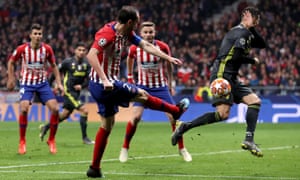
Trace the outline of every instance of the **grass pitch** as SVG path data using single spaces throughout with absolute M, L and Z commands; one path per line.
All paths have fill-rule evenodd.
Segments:
M 151 123 L 141 122 L 132 141 L 128 163 L 119 163 L 118 158 L 124 136 L 126 123 L 118 122 L 115 126 L 110 136 L 102 164 L 102 172 L 108 180 L 144 180 L 157 179 L 164 180 L 229 179 L 272 179 L 300 179 L 300 124 L 258 124 L 255 139 L 260 146 L 264 154 L 263 158 L 254 157 L 251 153 L 241 149 L 240 144 L 244 137 L 245 124 L 228 124 L 222 123 L 195 128 L 187 132 L 184 137 L 185 146 L 193 157 L 193 161 L 188 163 L 179 156 L 177 147 L 170 145 L 171 128 L 169 123 Z M 88 179 L 85 174 L 91 161 L 93 146 L 82 144 L 79 123 L 73 122 L 65 122 L 60 124 L 56 138 L 58 153 L 54 155 L 50 154 L 46 142 L 41 142 L 38 136 L 40 123 L 34 122 L 29 122 L 27 132 L 27 153 L 23 155 L 17 155 L 19 134 L 17 122 L 0 122 L 0 179 Z M 88 123 L 88 137 L 93 138 L 99 126 L 99 123 Z

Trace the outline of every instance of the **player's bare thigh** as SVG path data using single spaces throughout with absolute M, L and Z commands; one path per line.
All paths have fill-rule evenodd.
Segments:
M 46 105 L 52 113 L 58 113 L 59 109 L 58 103 L 56 99 L 51 99 L 47 101 L 46 104 Z
M 242 98 L 243 103 L 248 104 L 246 105 L 255 104 L 261 104 L 261 100 L 260 99 L 255 93 L 250 93 L 252 94 L 247 95 Z
M 149 94 L 143 89 L 139 88 L 138 89 L 138 93 L 132 100 L 132 101 L 137 102 L 143 103 L 147 101 L 148 97 Z

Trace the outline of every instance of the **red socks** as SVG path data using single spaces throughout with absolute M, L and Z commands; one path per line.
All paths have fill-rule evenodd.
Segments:
M 47 140 L 51 141 L 55 139 L 55 136 L 57 131 L 59 119 L 59 115 L 57 113 L 56 115 L 52 114 L 50 118 L 50 132 L 49 139 Z
M 25 141 L 26 137 L 26 130 L 28 122 L 27 118 L 27 114 L 23 114 L 21 113 L 19 117 L 19 131 L 20 141 Z
M 135 126 L 129 121 L 127 124 L 125 137 L 124 139 L 123 148 L 129 149 L 129 145 L 132 138 L 136 131 L 136 128 L 138 127 Z
M 93 155 L 92 168 L 97 169 L 101 168 L 100 167 L 100 162 L 102 158 L 104 151 L 106 147 L 107 142 L 110 131 L 105 130 L 104 128 L 100 127 L 96 135 L 94 149 Z
M 145 105 L 151 109 L 156 110 L 167 112 L 173 114 L 179 113 L 180 111 L 180 110 L 176 105 L 170 104 L 156 97 L 149 95 L 148 94 L 148 98 L 146 102 L 145 101 Z

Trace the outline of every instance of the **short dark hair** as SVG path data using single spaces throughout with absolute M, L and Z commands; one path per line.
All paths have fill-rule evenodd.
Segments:
M 248 6 L 242 10 L 241 17 L 243 17 L 245 12 L 248 11 L 250 12 L 253 17 L 258 18 L 259 18 L 261 14 L 260 13 L 259 9 L 253 6 Z
M 123 6 L 119 12 L 118 13 L 117 20 L 122 24 L 128 23 L 127 22 L 128 20 L 132 20 L 134 21 L 138 19 L 138 11 L 135 7 L 131 6 Z
M 75 49 L 81 46 L 86 48 L 86 46 L 84 42 L 80 41 L 76 43 L 74 47 Z
M 31 26 L 31 31 L 35 29 L 36 30 L 42 30 L 42 28 L 41 24 L 37 23 L 33 23 Z

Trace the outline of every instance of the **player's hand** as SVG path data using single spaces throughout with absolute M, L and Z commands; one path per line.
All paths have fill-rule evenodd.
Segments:
M 170 59 L 169 57 L 169 62 L 170 62 L 177 65 L 182 65 L 183 64 L 181 60 L 173 57 L 171 57 Z
M 59 91 L 61 96 L 65 95 L 64 94 L 64 88 L 62 84 L 58 84 L 57 87 L 58 91 Z
M 133 78 L 133 75 L 132 74 L 128 74 L 127 77 L 127 82 L 131 84 L 134 84 L 135 82 Z
M 16 81 L 15 83 L 15 78 L 9 78 L 7 82 L 7 88 L 10 92 L 11 91 L 15 88 Z
M 76 91 L 81 91 L 82 87 L 82 86 L 78 84 L 79 85 L 75 85 L 73 86 Z
M 255 62 L 255 65 L 258 65 L 260 62 L 258 58 L 256 57 L 253 58 Z
M 169 89 L 171 96 L 174 96 L 176 93 L 175 87 L 174 89 L 173 87 Z
M 103 81 L 104 90 L 106 91 L 110 91 L 113 90 L 113 86 L 114 87 L 112 83 L 110 81 L 106 80 L 107 81 Z

